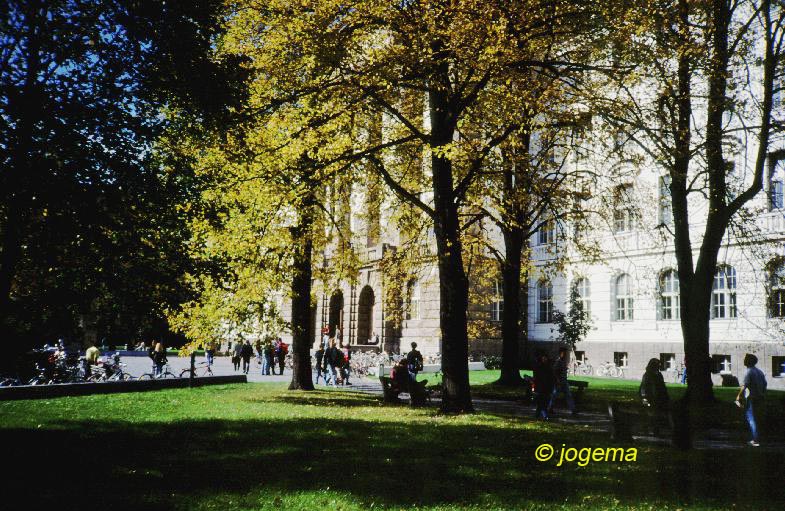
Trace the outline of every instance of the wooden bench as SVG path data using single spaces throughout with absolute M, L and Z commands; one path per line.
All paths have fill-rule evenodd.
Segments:
M 568 379 L 567 381 L 572 390 L 573 386 L 575 388 L 574 397 L 579 398 L 582 394 L 584 390 L 588 387 L 589 383 L 585 381 Z
M 567 379 L 568 383 L 575 402 L 577 403 L 581 397 L 584 390 L 588 387 L 589 383 L 585 381 Z M 528 402 L 530 403 L 534 401 L 534 392 L 532 387 L 533 383 L 533 378 L 530 376 L 525 376 L 524 379 L 525 390 L 524 402 Z
M 401 403 L 400 393 L 408 393 L 410 397 L 410 405 L 413 407 L 424 406 L 426 401 L 430 402 L 430 391 L 425 387 L 427 380 L 418 382 L 410 383 L 404 387 L 398 385 L 391 377 L 381 375 L 379 378 L 383 388 L 384 402 L 391 403 Z

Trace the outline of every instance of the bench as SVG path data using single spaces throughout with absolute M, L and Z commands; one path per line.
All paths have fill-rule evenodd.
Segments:
M 584 390 L 588 387 L 589 383 L 585 381 L 568 379 L 567 381 L 572 390 L 573 386 L 575 388 L 574 397 L 579 398 L 582 394 Z
M 380 376 L 379 378 L 383 388 L 384 402 L 391 403 L 401 403 L 399 395 L 402 393 L 408 393 L 410 397 L 410 404 L 412 407 L 425 406 L 426 400 L 430 403 L 430 391 L 426 388 L 427 380 L 415 382 L 411 382 L 404 387 L 401 386 L 391 378 L 386 376 Z

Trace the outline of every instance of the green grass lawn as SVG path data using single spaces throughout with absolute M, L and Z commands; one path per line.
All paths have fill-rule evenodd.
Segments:
M 634 416 L 638 416 L 643 412 L 638 395 L 639 381 L 614 378 L 607 378 L 576 376 L 571 375 L 569 379 L 585 381 L 590 383 L 578 404 L 579 410 L 603 413 L 607 413 L 608 402 L 614 401 L 620 404 L 623 409 Z M 693 413 L 692 421 L 697 428 L 746 429 L 746 422 L 741 412 L 734 403 L 739 387 L 715 387 L 714 392 L 717 402 Z M 472 387 L 472 396 L 476 398 L 519 401 L 523 398 L 523 390 L 498 386 L 493 383 L 499 378 L 499 370 L 485 370 L 483 371 L 470 371 L 470 383 Z M 778 437 L 785 439 L 785 432 L 782 427 L 785 422 L 785 392 L 769 390 L 767 394 L 765 415 L 768 423 L 776 425 L 768 431 Z M 666 384 L 671 400 L 677 400 L 683 397 L 687 387 L 680 384 Z M 429 386 L 437 386 L 441 381 L 440 375 L 424 374 L 418 379 L 427 379 Z M 521 375 L 531 375 L 531 371 L 521 371 Z
M 584 427 L 528 421 L 502 415 L 442 416 L 435 410 L 383 405 L 375 396 L 330 390 L 300 393 L 286 391 L 283 384 L 245 384 L 139 393 L 10 402 L 0 402 L 0 434 L 3 440 L 6 498 L 15 493 L 35 509 L 44 505 L 59 509 L 92 507 L 141 510 L 202 509 L 291 509 L 346 510 L 418 508 L 423 509 L 778 509 L 785 500 L 783 453 L 755 450 L 679 452 L 668 448 L 637 444 L 637 462 L 594 462 L 582 467 L 574 463 L 539 462 L 534 459 L 535 448 L 542 443 L 579 448 L 612 447 L 606 434 L 588 432 Z M 598 383 L 594 392 L 605 392 Z

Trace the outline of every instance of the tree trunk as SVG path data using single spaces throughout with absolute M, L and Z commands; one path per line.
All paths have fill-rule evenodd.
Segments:
M 507 386 L 520 386 L 523 382 L 519 372 L 520 363 L 519 354 L 520 316 L 521 258 L 523 246 L 523 235 L 520 228 L 515 228 L 504 231 L 505 257 L 502 267 L 504 308 L 502 316 L 502 347 L 501 374 L 497 384 Z
M 292 296 L 291 301 L 291 317 L 293 368 L 292 379 L 288 390 L 314 390 L 310 350 L 312 346 L 314 332 L 311 331 L 312 242 L 313 212 L 313 197 L 304 200 L 297 225 L 292 228 L 292 241 L 295 246 L 293 261 L 293 275 L 291 285 Z
M 709 401 L 713 399 L 709 363 L 709 323 L 711 291 L 715 265 L 711 265 L 711 273 L 707 281 L 706 274 L 708 270 L 705 258 L 699 258 L 699 273 L 695 269 L 691 243 L 687 185 L 691 156 L 691 98 L 692 62 L 687 50 L 678 56 L 678 95 L 677 99 L 678 111 L 677 123 L 673 131 L 675 145 L 673 166 L 670 171 L 671 181 L 671 195 L 674 225 L 674 243 L 680 287 L 680 318 L 688 377 L 688 395 L 693 402 Z M 685 42 L 689 40 L 690 27 L 689 14 L 689 3 L 685 0 L 679 0 L 679 29 Z M 706 239 L 702 243 L 701 253 L 705 255 Z
M 468 372 L 468 334 L 467 329 L 468 281 L 463 264 L 458 211 L 454 195 L 452 162 L 439 151 L 433 151 L 431 157 L 434 198 L 434 229 L 437 245 L 440 293 L 440 326 L 442 337 L 442 362 L 443 380 L 442 411 L 450 413 L 472 412 L 473 408 L 471 400 Z M 443 90 L 443 83 L 448 83 L 448 69 L 445 63 L 436 73 L 438 78 L 429 91 L 431 130 L 431 149 L 438 149 L 452 142 L 455 129 L 454 119 L 449 110 L 448 94 Z

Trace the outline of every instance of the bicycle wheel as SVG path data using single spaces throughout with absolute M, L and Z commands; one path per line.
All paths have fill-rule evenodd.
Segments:
M 161 378 L 172 379 L 176 378 L 178 377 L 174 374 L 168 371 L 167 371 L 162 374 Z
M 189 378 L 190 376 L 191 370 L 189 369 L 186 369 L 182 370 L 179 376 L 181 378 Z
M 596 370 L 596 376 L 601 377 L 605 377 L 607 373 L 607 369 L 603 366 L 598 366 Z
M 122 381 L 129 380 L 133 379 L 130 374 L 126 373 L 122 371 L 120 371 L 115 373 L 108 379 L 111 381 Z
M 591 376 L 593 373 L 593 368 L 590 364 L 585 364 L 582 366 L 582 370 L 581 374 L 585 376 Z
M 151 373 L 147 373 L 143 374 L 138 377 L 138 380 L 151 380 L 155 379 L 154 375 Z
M 618 378 L 620 375 L 620 370 L 618 367 L 614 366 L 610 366 L 609 368 L 608 366 L 608 376 L 612 377 L 613 378 Z

